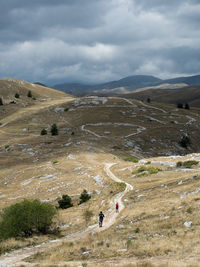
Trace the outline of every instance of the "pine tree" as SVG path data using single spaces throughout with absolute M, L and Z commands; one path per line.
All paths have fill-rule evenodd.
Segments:
M 51 131 L 52 137 L 54 135 L 58 135 L 58 129 L 56 124 L 54 123 L 51 127 Z
M 190 107 L 188 103 L 187 103 L 185 103 L 185 109 L 188 109 L 189 111 Z
M 19 93 L 16 93 L 15 96 L 15 98 L 20 98 L 20 97 Z
M 79 205 L 89 200 L 91 197 L 88 193 L 86 189 L 84 189 L 82 193 L 81 193 Z
M 47 134 L 47 130 L 46 129 L 42 129 L 40 134 L 42 135 L 46 135 Z
M 30 91 L 29 90 L 27 96 L 31 98 L 32 98 L 32 92 Z
M 71 197 L 67 195 L 63 195 L 62 198 L 63 199 L 58 200 L 59 208 L 65 209 L 69 208 L 73 206 L 72 202 Z

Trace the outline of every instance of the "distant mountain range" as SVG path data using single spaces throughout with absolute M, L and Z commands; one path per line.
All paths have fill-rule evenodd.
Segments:
M 200 75 L 191 76 L 185 77 L 181 77 L 170 79 L 163 80 L 153 76 L 145 75 L 135 75 L 133 76 L 129 76 L 119 80 L 95 85 L 90 85 L 75 83 L 67 83 L 59 84 L 52 86 L 52 88 L 68 93 L 78 96 L 91 95 L 91 94 L 96 95 L 106 95 L 127 94 L 133 92 L 139 89 L 143 90 L 152 89 L 152 87 L 163 89 L 172 89 L 183 88 L 189 86 L 200 86 Z

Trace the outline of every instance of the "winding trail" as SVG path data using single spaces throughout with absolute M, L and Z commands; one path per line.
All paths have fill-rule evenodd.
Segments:
M 86 237 L 90 233 L 100 232 L 105 230 L 112 226 L 116 221 L 116 219 L 120 212 L 124 209 L 124 205 L 122 199 L 125 195 L 129 191 L 133 190 L 133 186 L 127 183 L 116 177 L 110 169 L 110 168 L 117 163 L 105 163 L 104 170 L 107 175 L 113 180 L 120 183 L 124 182 L 126 186 L 125 190 L 115 195 L 110 201 L 110 208 L 104 213 L 105 215 L 104 224 L 102 228 L 99 228 L 97 224 L 92 225 L 81 231 L 71 234 L 59 239 L 51 240 L 33 247 L 28 247 L 20 249 L 7 253 L 0 257 L 0 266 L 3 265 L 11 267 L 12 266 L 19 266 L 23 264 L 26 266 L 30 266 L 35 264 L 30 264 L 23 261 L 28 257 L 33 255 L 37 253 L 40 253 L 55 246 L 61 245 L 63 241 L 68 241 L 77 240 Z M 119 202 L 119 213 L 115 213 L 115 207 L 114 203 Z

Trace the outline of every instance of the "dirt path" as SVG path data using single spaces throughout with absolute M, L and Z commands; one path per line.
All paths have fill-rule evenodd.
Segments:
M 57 105 L 58 105 L 69 102 L 74 100 L 76 98 L 68 97 L 62 97 L 64 98 L 48 101 L 40 103 L 42 102 L 39 102 L 39 103 L 29 107 L 23 108 L 22 108 L 15 113 L 8 116 L 1 120 L 1 124 L 2 123 L 0 127 L 2 128 L 4 127 L 11 122 L 12 122 L 20 118 L 20 119 L 27 114 L 33 114 L 38 112 L 42 109 L 43 109 Z
M 105 230 L 115 223 L 117 217 L 120 212 L 124 209 L 124 205 L 122 199 L 127 192 L 134 189 L 131 185 L 125 182 L 126 186 L 124 191 L 117 194 L 110 200 L 110 208 L 105 213 L 105 218 L 103 227 L 101 228 L 98 227 L 98 224 L 93 225 L 88 227 L 82 231 L 71 234 L 59 239 L 49 241 L 41 244 L 34 247 L 29 247 L 17 250 L 10 253 L 6 253 L 6 254 L 0 257 L 0 265 L 7 266 L 18 266 L 24 264 L 25 266 L 29 266 L 34 265 L 23 261 L 24 259 L 37 253 L 39 253 L 51 248 L 56 245 L 60 245 L 64 241 L 68 241 L 80 239 L 85 237 L 89 233 L 100 232 Z M 110 169 L 116 163 L 106 163 L 104 169 L 105 173 L 113 180 L 117 182 L 124 182 L 114 175 Z M 119 213 L 115 212 L 115 204 L 117 201 L 119 204 Z

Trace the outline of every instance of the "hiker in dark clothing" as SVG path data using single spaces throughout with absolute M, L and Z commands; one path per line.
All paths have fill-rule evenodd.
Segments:
M 103 220 L 104 218 L 104 213 L 103 215 L 102 211 L 100 211 L 99 216 L 99 227 L 102 227 Z

